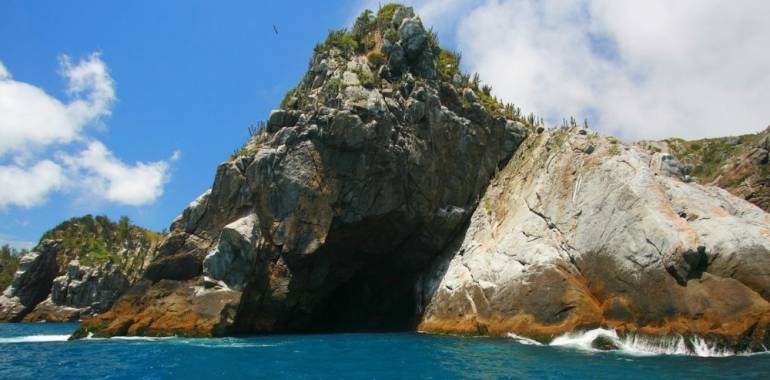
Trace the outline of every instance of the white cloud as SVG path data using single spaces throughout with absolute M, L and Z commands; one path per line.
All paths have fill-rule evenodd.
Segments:
M 0 246 L 8 244 L 11 248 L 20 249 L 32 249 L 38 242 L 31 241 L 19 240 L 15 238 L 11 235 L 7 235 L 0 232 Z
M 20 153 L 25 154 L 53 144 L 66 144 L 77 138 L 88 124 L 110 114 L 110 107 L 115 100 L 114 83 L 99 55 L 95 53 L 73 65 L 70 58 L 66 56 L 61 57 L 62 74 L 68 81 L 67 93 L 72 96 L 71 102 L 65 104 L 36 87 L 27 83 L 12 80 L 9 71 L 3 66 L 0 70 L 0 116 L 0 153 L 0 157 L 9 153 Z
M 147 163 L 139 162 L 132 166 L 127 165 L 115 157 L 101 142 L 92 141 L 86 149 L 73 156 L 61 154 L 60 158 L 71 173 L 78 173 L 82 189 L 98 197 L 121 204 L 137 206 L 148 204 L 153 202 L 162 195 L 164 185 L 169 179 L 169 163 L 165 161 Z M 178 154 L 176 151 L 172 159 Z
M 110 108 L 116 98 L 113 80 L 109 74 L 105 63 L 100 58 L 100 54 L 94 53 L 84 60 L 73 66 L 70 58 L 66 54 L 59 57 L 62 68 L 62 75 L 68 79 L 68 94 L 76 98 L 68 106 L 69 115 L 75 123 L 83 124 L 111 114 Z
M 29 168 L 24 168 L 14 165 L 0 166 L 0 209 L 13 205 L 24 207 L 31 207 L 43 203 L 46 199 L 49 193 L 62 187 L 65 181 L 63 170 L 59 165 L 49 160 L 44 160 Z
M 679 137 L 695 138 L 757 132 L 770 124 L 770 76 L 766 73 L 770 64 L 770 25 L 765 18 L 770 12 L 770 2 L 759 0 L 732 2 L 720 0 L 683 0 L 674 2 L 666 0 L 627 1 L 607 0 L 484 0 L 467 2 L 436 0 L 412 1 L 427 25 L 434 25 L 442 35 L 453 35 L 463 55 L 464 67 L 470 72 L 479 72 L 483 81 L 492 85 L 495 95 L 556 122 L 568 116 L 588 117 L 595 127 L 628 139 Z
M 99 54 L 95 53 L 75 63 L 66 55 L 60 56 L 61 74 L 67 81 L 68 102 L 60 101 L 34 85 L 11 79 L 9 71 L 0 62 L 0 155 L 0 209 L 10 206 L 32 207 L 44 203 L 51 193 L 58 190 L 85 192 L 90 196 L 121 204 L 137 206 L 152 203 L 162 195 L 164 185 L 169 181 L 169 162 L 177 160 L 182 154 L 176 151 L 170 160 L 129 165 L 117 158 L 104 144 L 85 135 L 87 126 L 100 123 L 101 119 L 111 115 L 111 108 L 116 99 L 114 82 Z M 60 152 L 53 157 L 46 157 L 51 148 Z
M 10 74 L 5 67 L 1 61 L 0 63 L 0 80 L 10 79 Z

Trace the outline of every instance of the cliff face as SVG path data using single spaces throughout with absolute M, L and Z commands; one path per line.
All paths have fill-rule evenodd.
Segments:
M 408 7 L 389 14 L 363 14 L 352 33 L 334 32 L 316 50 L 306 76 L 284 102 L 285 107 L 272 113 L 265 128 L 231 159 L 220 166 L 211 191 L 201 196 L 177 219 L 141 283 L 110 312 L 86 323 L 84 329 L 98 334 L 180 334 L 213 335 L 246 332 L 306 331 L 338 329 L 412 329 L 419 319 L 413 285 L 420 274 L 465 225 L 493 174 L 506 162 L 527 133 L 522 124 L 494 112 L 479 99 L 480 88 L 461 88 L 463 79 L 441 74 L 436 66 L 442 51 Z
M 489 90 L 457 71 L 458 55 L 442 49 L 409 8 L 387 5 L 376 15 L 364 12 L 351 32 L 334 32 L 315 51 L 306 76 L 249 142 L 218 168 L 212 188 L 193 202 L 175 221 L 144 274 L 109 311 L 86 321 L 74 336 L 151 335 L 217 336 L 242 333 L 409 329 L 439 332 L 498 335 L 512 332 L 544 339 L 575 329 L 604 326 L 627 332 L 661 335 L 675 333 L 706 335 L 732 346 L 755 348 L 768 343 L 770 280 L 764 270 L 770 265 L 770 215 L 719 188 L 689 183 L 680 161 L 580 129 L 546 130 L 490 97 Z
M 636 146 L 626 146 L 584 130 L 562 129 L 544 132 L 530 139 L 490 185 L 468 228 L 424 282 L 427 308 L 419 328 L 423 331 L 499 335 L 512 333 L 545 339 L 576 329 L 602 326 L 647 335 L 696 334 L 709 337 L 733 347 L 761 349 L 770 339 L 767 328 L 770 321 L 770 276 L 765 272 L 770 265 L 770 214 L 720 188 L 683 182 L 678 170 L 659 153 L 651 154 Z
M 0 297 L 0 321 L 74 321 L 86 316 L 107 311 L 146 267 L 150 262 L 160 235 L 134 226 L 126 218 L 115 224 L 104 217 L 93 217 L 88 216 L 67 221 L 45 233 L 37 247 L 31 252 L 21 257 L 19 267 L 11 284 Z

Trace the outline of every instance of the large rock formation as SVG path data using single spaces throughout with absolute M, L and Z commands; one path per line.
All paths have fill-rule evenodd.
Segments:
M 687 183 L 675 176 L 676 164 L 656 153 L 652 155 L 636 146 L 625 146 L 614 140 L 572 129 L 559 129 L 531 138 L 492 183 L 471 220 L 470 227 L 447 252 L 447 256 L 423 282 L 427 307 L 419 328 L 423 331 L 499 335 L 514 333 L 546 340 L 569 331 L 600 326 L 649 335 L 698 334 L 734 347 L 759 349 L 770 342 L 770 272 L 770 214 L 720 188 Z
M 42 302 L 38 304 L 32 312 L 24 317 L 24 321 L 76 321 L 82 317 L 107 311 L 120 296 L 127 290 L 131 283 L 123 268 L 108 262 L 96 267 L 81 266 L 78 260 L 74 260 L 69 263 L 65 273 L 55 278 L 51 287 L 49 296 Z
M 676 333 L 705 335 L 728 345 L 755 349 L 768 342 L 770 279 L 766 271 L 770 264 L 770 215 L 719 188 L 688 183 L 686 169 L 671 155 L 654 153 L 579 129 L 545 130 L 533 118 L 523 119 L 516 107 L 500 105 L 485 87 L 458 72 L 458 56 L 442 49 L 409 8 L 389 4 L 376 15 L 365 11 L 351 32 L 335 31 L 315 50 L 308 72 L 258 134 L 219 168 L 211 189 L 189 205 L 175 222 L 143 276 L 109 311 L 86 321 L 74 336 L 151 335 L 217 336 L 242 333 L 404 329 L 457 333 L 499 335 L 512 332 L 545 340 L 575 329 L 603 326 L 627 332 L 661 335 Z
M 0 298 L 0 321 L 52 321 L 57 322 L 76 321 L 83 317 L 107 311 L 112 305 L 142 273 L 151 260 L 160 235 L 134 226 L 126 218 L 115 224 L 104 217 L 95 217 L 89 216 L 70 220 L 45 233 L 36 249 L 22 256 L 19 268 L 12 283 Z
M 413 285 L 419 275 L 465 225 L 493 174 L 504 164 L 527 134 L 523 125 L 478 102 L 460 99 L 461 86 L 441 77 L 436 67 L 441 48 L 413 14 L 403 11 L 388 17 L 364 13 L 353 30 L 363 36 L 358 40 L 344 32 L 332 32 L 324 44 L 317 47 L 305 79 L 288 95 L 283 108 L 272 112 L 265 128 L 232 158 L 219 167 L 212 189 L 195 201 L 176 220 L 144 277 L 148 280 L 118 302 L 113 310 L 86 323 L 80 334 L 179 334 L 214 335 L 247 332 L 303 331 L 337 329 L 412 329 L 419 319 Z M 166 311 L 171 308 L 184 309 L 184 317 L 173 320 Z M 215 297 L 228 301 L 215 305 L 203 300 Z M 481 93 L 478 84 L 465 82 L 474 90 Z

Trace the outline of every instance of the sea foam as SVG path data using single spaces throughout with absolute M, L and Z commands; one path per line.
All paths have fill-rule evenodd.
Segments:
M 552 346 L 573 348 L 586 351 L 602 351 L 594 347 L 594 342 L 601 338 L 617 347 L 617 351 L 632 355 L 680 355 L 704 357 L 721 357 L 743 355 L 751 355 L 757 353 L 736 351 L 720 347 L 716 344 L 699 337 L 686 337 L 678 335 L 658 337 L 630 334 L 621 337 L 615 330 L 599 328 L 587 331 L 567 333 L 556 338 L 548 345 Z
M 30 336 L 8 337 L 4 338 L 0 338 L 0 344 L 25 343 L 57 342 L 62 341 L 67 341 L 70 335 L 32 335 Z

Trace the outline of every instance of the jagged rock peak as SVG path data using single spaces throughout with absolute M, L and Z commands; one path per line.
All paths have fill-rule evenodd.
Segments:
M 514 120 L 531 127 L 535 124 L 533 116 L 528 120 L 521 115 L 521 110 L 511 104 L 504 104 L 492 96 L 490 87 L 481 85 L 478 77 L 462 73 L 460 69 L 460 54 L 441 47 L 436 34 L 426 28 L 411 7 L 391 3 L 384 6 L 376 13 L 366 10 L 359 16 L 351 30 L 343 29 L 330 32 L 325 41 L 315 47 L 307 72 L 298 85 L 288 92 L 281 105 L 281 109 L 273 112 L 268 120 L 266 131 L 272 134 L 284 126 L 307 122 L 310 113 L 325 114 L 329 108 L 349 110 L 365 117 L 372 117 L 392 109 L 407 108 L 406 101 L 411 97 L 422 101 L 426 90 L 440 94 L 444 105 L 459 115 L 478 113 L 480 109 L 491 116 Z M 420 110 L 414 110 L 403 117 L 422 117 Z
M 469 219 L 490 179 L 504 165 L 532 129 L 513 106 L 504 106 L 490 95 L 490 89 L 459 73 L 459 55 L 439 48 L 436 39 L 409 8 L 389 4 L 377 13 L 364 12 L 352 30 L 335 31 L 315 49 L 307 74 L 249 142 L 218 168 L 212 188 L 190 204 L 172 224 L 170 232 L 143 277 L 110 311 L 86 323 L 78 335 L 151 334 L 219 335 L 241 333 L 365 328 L 402 329 L 417 323 L 412 283 Z M 394 284 L 388 275 L 399 272 L 404 280 Z M 352 306 L 361 318 L 346 314 Z M 173 305 L 173 312 L 167 313 L 162 305 Z

